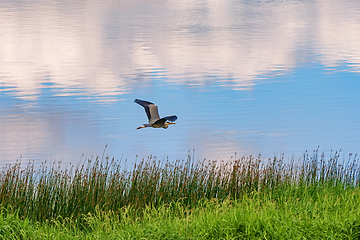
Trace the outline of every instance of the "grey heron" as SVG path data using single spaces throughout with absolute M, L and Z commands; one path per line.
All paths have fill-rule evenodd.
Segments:
M 149 122 L 148 124 L 142 124 L 145 126 L 141 126 L 136 129 L 139 129 L 149 127 L 158 128 L 162 128 L 167 129 L 168 125 L 175 124 L 174 121 L 178 120 L 176 115 L 172 115 L 161 118 L 160 117 L 158 111 L 158 106 L 153 103 L 146 101 L 137 99 L 136 98 L 134 102 L 144 107 L 146 113 L 148 118 Z

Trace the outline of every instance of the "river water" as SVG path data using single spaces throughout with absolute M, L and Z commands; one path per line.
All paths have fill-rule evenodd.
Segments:
M 300 157 L 306 150 L 311 151 L 318 148 L 328 154 L 341 149 L 344 155 L 360 151 L 360 0 L 230 0 L 226 1 L 208 0 L 181 0 L 177 1 L 157 0 L 0 0 L 0 165 L 13 163 L 18 159 L 23 160 L 77 162 L 81 159 L 103 155 L 131 161 L 152 155 L 160 159 L 186 159 L 189 154 L 196 159 L 228 160 L 233 156 L 261 155 L 266 159 L 285 153 L 285 158 Z M 143 108 L 134 102 L 135 97 L 158 104 L 161 116 L 176 114 L 179 120 L 167 129 L 135 129 L 148 121 Z

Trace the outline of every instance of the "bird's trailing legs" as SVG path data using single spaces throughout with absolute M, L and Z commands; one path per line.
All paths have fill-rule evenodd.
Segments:
M 167 122 L 166 121 L 164 129 L 165 127 L 166 129 L 168 125 L 176 124 L 177 123 Z M 146 125 L 142 126 L 141 126 L 136 129 L 138 129 L 145 128 L 149 126 L 144 126 Z M 160 127 L 156 127 L 154 128 L 158 128 Z

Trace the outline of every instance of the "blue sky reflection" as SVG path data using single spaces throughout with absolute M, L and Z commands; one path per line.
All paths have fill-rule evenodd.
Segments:
M 101 155 L 105 144 L 110 157 L 134 159 L 137 154 L 141 158 L 152 154 L 160 158 L 168 156 L 173 159 L 186 158 L 188 151 L 195 149 L 195 158 L 228 159 L 236 152 L 238 156 L 262 153 L 265 159 L 279 153 L 299 156 L 306 150 L 311 151 L 319 146 L 326 152 L 342 148 L 347 153 L 358 152 L 360 144 L 360 99 L 358 95 L 360 88 L 360 2 L 355 0 L 284 1 L 187 1 L 169 2 L 147 1 L 136 2 L 123 0 L 116 3 L 51 1 L 40 0 L 31 2 L 5 1 L 0 2 L 0 72 L 0 163 L 14 162 L 20 155 L 24 160 L 33 159 L 39 161 L 50 158 L 68 161 L 78 161 L 83 153 L 88 156 Z M 135 130 L 146 121 L 144 110 L 132 102 L 136 97 L 158 103 L 161 115 L 178 114 L 178 123 L 166 130 L 152 129 Z

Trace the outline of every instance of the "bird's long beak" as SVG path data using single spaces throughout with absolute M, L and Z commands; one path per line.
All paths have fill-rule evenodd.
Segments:
M 177 123 L 168 122 L 169 125 L 175 124 Z
M 145 126 L 141 126 L 136 129 L 146 128 L 145 127 Z

